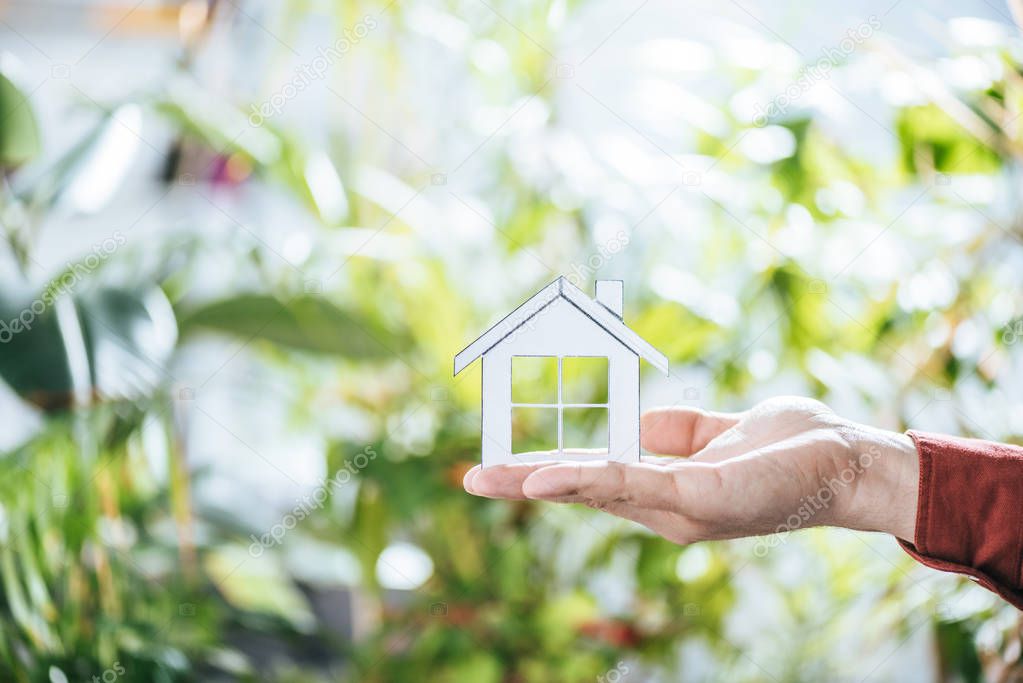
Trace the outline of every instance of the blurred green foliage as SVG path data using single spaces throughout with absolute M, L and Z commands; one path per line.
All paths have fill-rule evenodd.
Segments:
M 40 143 L 38 127 L 30 105 L 16 85 L 5 75 L 0 75 L 0 107 L 4 120 L 4 124 L 0 131 L 0 165 L 6 168 L 16 167 L 32 159 L 39 153 Z
M 50 230 L 69 220 L 66 188 L 93 168 L 97 147 L 125 107 L 140 106 L 176 131 L 176 155 L 200 148 L 201 167 L 225 160 L 252 172 L 243 182 L 300 204 L 317 227 L 301 269 L 279 262 L 256 235 L 223 241 L 202 229 L 128 247 L 49 304 L 0 349 L 0 377 L 39 414 L 39 429 L 0 460 L 0 678 L 16 681 L 84 680 L 113 669 L 124 680 L 588 682 L 626 665 L 639 680 L 697 679 L 700 658 L 723 680 L 763 680 L 765 665 L 777 680 L 832 680 L 867 653 L 926 629 L 940 653 L 932 664 L 944 681 L 1020 675 L 1018 615 L 950 576 L 922 588 L 907 559 L 888 560 L 858 538 L 817 530 L 785 538 L 764 558 L 743 542 L 679 548 L 628 524 L 582 510 L 476 499 L 461 494 L 461 474 L 479 458 L 478 369 L 451 381 L 450 357 L 468 340 L 555 274 L 589 262 L 602 243 L 596 230 L 633 182 L 628 177 L 586 186 L 587 162 L 569 172 L 545 156 L 539 172 L 519 157 L 524 143 L 513 135 L 475 141 L 474 205 L 458 200 L 492 226 L 478 252 L 452 244 L 459 234 L 403 212 L 437 171 L 403 165 L 365 122 L 318 145 L 284 122 L 251 126 L 241 102 L 203 88 L 188 57 L 174 78 L 97 116 L 96 128 L 54 164 L 32 166 L 41 149 L 29 102 L 5 76 L 0 81 L 0 142 L 5 236 L 20 270 L 3 289 L 0 320 L 14 321 L 47 293 L 26 276 L 44 217 Z M 962 408 L 970 401 L 998 402 L 1009 414 L 1012 358 L 1003 330 L 1020 310 L 1002 295 L 1020 284 L 1007 253 L 1019 258 L 1018 206 L 996 221 L 996 202 L 963 194 L 1012 181 L 1022 149 L 1016 120 L 1023 97 L 1018 40 L 969 49 L 1002 66 L 990 84 L 892 107 L 896 154 L 886 161 L 865 153 L 803 109 L 758 128 L 720 102 L 721 125 L 702 130 L 691 145 L 705 163 L 701 189 L 680 217 L 652 216 L 644 194 L 627 249 L 611 266 L 629 274 L 629 325 L 701 380 L 670 384 L 681 401 L 688 388 L 709 405 L 743 405 L 766 387 L 796 388 L 905 428 L 941 390 L 948 393 L 948 431 L 1017 440 L 1013 425 L 984 428 Z M 349 473 L 360 452 L 372 462 L 324 491 L 324 501 L 281 541 L 252 546 L 264 533 L 254 493 L 249 509 L 226 510 L 198 503 L 209 472 L 193 463 L 188 431 L 201 407 L 175 377 L 181 359 L 210 340 L 227 338 L 230 356 L 252 353 L 279 381 L 258 388 L 281 402 L 296 430 L 323 436 L 326 473 Z M 539 133 L 564 134 L 550 76 L 560 28 L 584 3 L 498 3 L 473 39 L 478 49 L 507 55 L 503 78 L 481 72 L 479 58 L 460 67 L 488 101 L 547 107 Z M 332 78 L 341 91 L 358 68 L 380 79 L 386 105 L 415 128 L 416 118 L 395 104 L 387 85 L 415 80 L 417 55 L 394 47 L 414 40 L 417 14 L 391 3 L 357 65 L 345 63 Z M 380 579 L 395 543 L 413 544 L 433 562 L 426 582 L 400 591 Z M 732 96 L 759 78 L 795 79 L 796 72 L 723 63 L 715 66 Z M 272 30 L 290 40 L 311 8 L 287 2 Z M 792 142 L 790 151 L 765 158 L 741 150 L 763 137 Z M 340 32 L 372 9 L 351 2 L 331 17 Z M 201 284 L 203 262 L 231 281 L 213 295 Z M 168 170 L 168 193 L 191 171 L 178 157 Z M 466 274 L 509 284 L 496 303 L 485 282 L 468 283 Z M 355 415 L 368 424 L 359 438 L 334 424 Z M 931 221 L 895 224 L 917 202 Z M 837 277 L 825 267 L 829 248 L 847 265 Z M 892 251 L 908 260 L 897 274 L 883 268 Z M 965 216 L 974 219 L 973 230 L 940 231 Z M 324 580 L 309 576 L 339 564 L 349 568 Z M 261 443 L 239 447 L 256 467 Z M 361 249 L 390 237 L 384 254 Z M 761 626 L 740 640 L 744 622 Z M 326 277 L 305 277 L 326 263 Z

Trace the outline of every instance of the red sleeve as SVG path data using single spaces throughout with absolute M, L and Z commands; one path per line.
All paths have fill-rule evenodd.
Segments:
M 1023 448 L 986 441 L 910 431 L 909 435 L 915 442 L 920 458 L 919 496 L 914 545 L 900 540 L 904 549 L 917 560 L 932 568 L 966 574 L 976 579 L 984 587 L 997 593 L 1018 608 L 1023 608 Z

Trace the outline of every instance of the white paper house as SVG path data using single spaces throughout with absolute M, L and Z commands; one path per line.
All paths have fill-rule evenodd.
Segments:
M 641 357 L 667 375 L 668 359 L 623 323 L 623 281 L 597 281 L 595 301 L 562 276 L 537 293 L 454 357 L 454 371 L 456 375 L 482 355 L 482 458 L 483 466 L 554 459 L 638 461 L 640 453 L 639 434 L 639 361 Z M 526 357 L 557 367 L 557 389 L 540 403 L 513 403 L 512 364 Z M 557 419 L 557 439 L 549 449 L 513 451 L 512 411 L 531 409 Z M 590 367 L 607 368 L 606 396 L 597 403 L 577 403 L 565 383 L 566 371 L 582 360 L 595 364 Z M 589 439 L 596 447 L 574 448 L 565 425 L 586 409 L 598 418 Z

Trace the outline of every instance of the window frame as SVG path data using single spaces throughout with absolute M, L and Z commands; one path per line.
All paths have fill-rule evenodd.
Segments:
M 543 354 L 515 354 L 510 357 L 511 370 L 509 374 L 512 384 L 512 393 L 514 393 L 514 366 L 515 358 L 557 358 L 556 387 L 556 403 L 527 403 L 511 401 L 509 420 L 512 416 L 516 408 L 540 408 L 557 409 L 557 450 L 553 452 L 562 453 L 568 452 L 564 446 L 564 409 L 587 408 L 602 408 L 607 411 L 607 417 L 604 442 L 605 446 L 600 449 L 569 449 L 573 450 L 587 450 L 597 454 L 610 453 L 611 447 L 610 441 L 611 433 L 610 416 L 611 394 L 611 360 L 610 356 L 573 354 L 567 355 Z M 607 382 L 606 403 L 564 403 L 562 399 L 563 395 L 563 362 L 564 358 L 591 358 L 602 359 L 606 361 Z M 514 447 L 514 435 L 511 446 L 512 453 L 516 454 Z

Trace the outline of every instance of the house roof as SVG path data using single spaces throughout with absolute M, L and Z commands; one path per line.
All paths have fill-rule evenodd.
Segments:
M 669 373 L 668 358 L 625 325 L 622 319 L 598 302 L 592 299 L 562 276 L 550 283 L 502 319 L 454 357 L 454 375 L 458 373 L 492 348 L 558 298 L 563 298 L 593 320 L 609 334 L 664 373 Z

